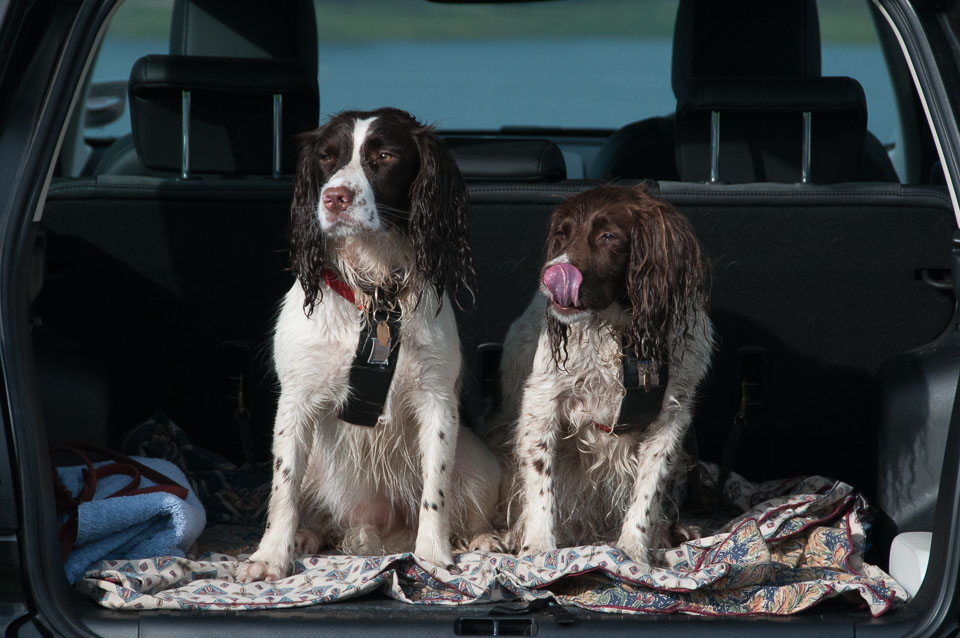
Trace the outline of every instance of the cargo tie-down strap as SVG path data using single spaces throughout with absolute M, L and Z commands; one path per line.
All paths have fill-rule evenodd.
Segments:
M 357 346 L 349 377 L 349 391 L 348 398 L 339 415 L 340 420 L 355 425 L 367 427 L 376 426 L 383 412 L 396 368 L 401 337 L 401 312 L 395 298 L 381 289 L 373 296 L 390 309 L 379 308 L 368 313 L 363 319 Z M 359 308 L 354 291 L 330 269 L 323 269 L 324 282 L 342 297 Z

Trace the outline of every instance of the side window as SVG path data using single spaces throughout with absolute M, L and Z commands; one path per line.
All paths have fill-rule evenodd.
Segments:
M 902 150 L 902 134 L 898 109 L 893 86 L 866 0 L 833 0 L 818 3 L 818 12 L 821 35 L 821 66 L 823 76 L 845 76 L 855 78 L 862 86 L 866 97 L 868 120 L 868 129 L 886 148 L 900 179 L 906 174 Z

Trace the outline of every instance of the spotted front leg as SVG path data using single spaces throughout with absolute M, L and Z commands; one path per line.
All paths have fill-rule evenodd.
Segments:
M 459 426 L 459 416 L 455 397 L 452 392 L 448 394 L 436 389 L 424 392 L 416 407 L 416 413 L 420 424 L 419 443 L 423 485 L 415 552 L 418 557 L 443 566 L 450 566 L 454 564 L 451 548 L 450 509 L 452 502 L 449 497 Z
M 521 482 L 522 513 L 519 523 L 522 531 L 520 551 L 521 556 L 544 552 L 556 548 L 556 499 L 554 489 L 554 469 L 559 422 L 554 390 L 550 379 L 532 379 L 524 392 L 517 434 L 517 446 L 518 472 Z
M 675 405 L 664 411 L 655 423 L 651 424 L 650 434 L 638 444 L 636 477 L 631 504 L 626 514 L 617 546 L 637 562 L 650 565 L 660 522 L 661 496 L 659 492 L 666 484 L 669 475 L 680 454 L 684 435 L 691 418 L 689 409 Z
M 315 409 L 300 397 L 291 397 L 283 393 L 279 402 L 273 444 L 274 458 L 272 487 L 266 529 L 257 550 L 237 570 L 237 580 L 243 582 L 262 580 L 276 580 L 286 577 L 291 567 L 299 523 L 298 498 L 301 483 L 312 444 Z

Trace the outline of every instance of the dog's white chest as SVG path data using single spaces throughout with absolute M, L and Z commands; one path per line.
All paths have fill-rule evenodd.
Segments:
M 614 424 L 618 416 L 623 395 L 621 350 L 618 341 L 610 338 L 606 331 L 582 331 L 575 340 L 571 338 L 568 350 L 569 356 L 565 371 L 561 370 L 557 373 L 568 377 L 568 390 L 562 397 L 561 414 L 567 414 L 570 428 L 576 432 L 585 427 L 594 428 L 596 424 L 607 425 Z

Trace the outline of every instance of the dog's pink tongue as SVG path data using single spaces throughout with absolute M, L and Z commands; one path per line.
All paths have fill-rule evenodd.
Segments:
M 543 275 L 543 283 L 550 292 L 554 302 L 563 307 L 574 307 L 578 305 L 579 299 L 579 287 L 582 282 L 582 274 L 574 265 L 567 263 L 558 263 L 547 268 Z

